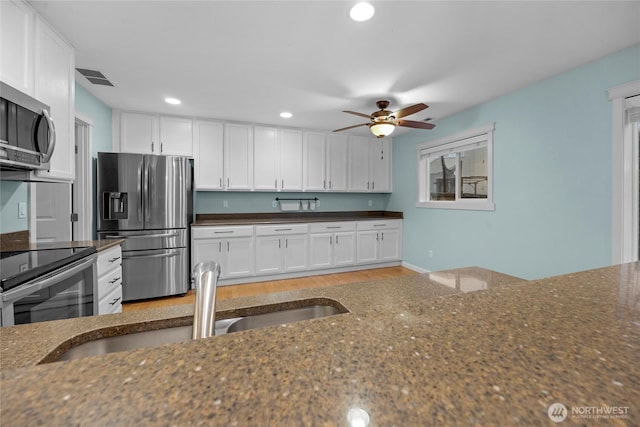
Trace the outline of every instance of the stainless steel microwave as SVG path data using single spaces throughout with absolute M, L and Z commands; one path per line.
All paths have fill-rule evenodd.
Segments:
M 49 170 L 49 163 L 55 147 L 55 127 L 48 106 L 5 83 L 0 82 L 0 170 Z

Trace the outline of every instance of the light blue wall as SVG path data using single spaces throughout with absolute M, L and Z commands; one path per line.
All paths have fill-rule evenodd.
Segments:
M 8 233 L 18 231 L 28 230 L 28 218 L 18 219 L 18 203 L 23 202 L 27 203 L 27 214 L 28 212 L 28 201 L 29 197 L 28 192 L 29 187 L 27 183 L 11 181 L 0 181 L 0 233 Z
M 272 204 L 276 197 L 285 198 L 312 198 L 317 197 L 320 201 L 320 205 L 315 211 L 352 211 L 385 210 L 390 194 L 383 194 L 325 193 L 286 193 L 236 192 L 201 192 L 196 192 L 195 201 L 195 213 L 250 213 L 279 212 L 279 207 L 274 208 Z M 228 208 L 224 208 L 222 203 L 228 200 Z M 371 200 L 372 206 L 367 205 Z
M 465 266 L 480 266 L 529 279 L 610 265 L 611 259 L 611 178 L 612 174 L 611 137 L 611 107 L 606 89 L 640 78 L 640 44 L 617 53 L 438 121 L 433 131 L 417 131 L 394 137 L 394 190 L 387 208 L 404 212 L 404 258 L 406 262 L 432 271 Z M 494 212 L 468 211 L 416 208 L 416 144 L 487 124 L 495 121 L 494 146 Z M 433 258 L 428 257 L 428 250 L 433 250 Z

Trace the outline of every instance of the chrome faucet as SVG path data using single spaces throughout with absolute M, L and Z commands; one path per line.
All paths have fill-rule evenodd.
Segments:
M 196 297 L 194 310 L 193 329 L 192 339 L 196 339 L 211 337 L 215 335 L 216 292 L 217 283 L 220 273 L 220 267 L 218 263 L 214 261 L 200 262 L 194 267 L 192 276 L 196 290 Z

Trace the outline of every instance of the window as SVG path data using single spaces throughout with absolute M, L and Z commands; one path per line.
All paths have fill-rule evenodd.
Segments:
M 417 147 L 418 153 L 418 207 L 481 210 L 494 210 L 492 190 L 493 175 L 492 166 L 493 131 L 494 124 L 421 144 Z

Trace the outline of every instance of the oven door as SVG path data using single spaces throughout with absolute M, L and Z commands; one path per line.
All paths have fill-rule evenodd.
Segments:
M 51 273 L 33 280 L 10 290 L 2 294 L 2 326 L 6 326 L 86 316 L 95 314 L 94 285 L 97 281 L 96 263 L 97 257 L 93 255 L 61 268 Z

